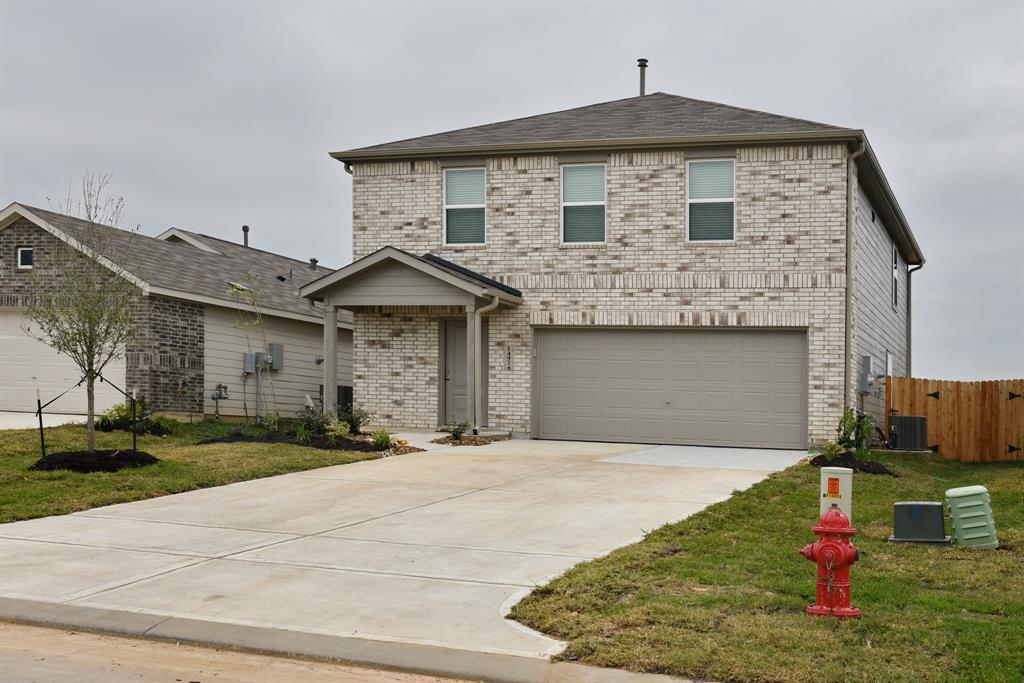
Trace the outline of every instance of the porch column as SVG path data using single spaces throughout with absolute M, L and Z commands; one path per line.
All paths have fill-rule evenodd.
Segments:
M 324 416 L 335 416 L 337 408 L 337 321 L 338 315 L 336 306 L 331 303 L 329 299 L 325 299 L 323 359 L 323 398 L 322 405 Z
M 475 313 L 476 307 L 474 302 L 466 305 L 467 354 L 466 371 L 466 420 L 471 430 L 476 428 L 476 400 L 477 388 L 475 367 L 476 363 L 477 336 L 476 332 L 477 322 Z

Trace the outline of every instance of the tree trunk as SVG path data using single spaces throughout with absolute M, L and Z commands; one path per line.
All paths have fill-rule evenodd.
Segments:
M 86 447 L 88 451 L 95 451 L 95 398 L 94 394 L 95 388 L 95 379 L 92 373 L 87 373 L 86 387 L 87 395 Z

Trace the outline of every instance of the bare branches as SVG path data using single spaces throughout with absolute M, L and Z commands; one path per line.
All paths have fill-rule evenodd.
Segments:
M 57 262 L 32 270 L 33 293 L 26 302 L 26 316 L 37 329 L 26 329 L 27 333 L 72 359 L 85 378 L 88 398 L 87 447 L 92 451 L 95 445 L 94 424 L 94 382 L 110 362 L 123 356 L 127 340 L 136 332 L 135 313 L 139 290 L 135 285 L 114 273 L 94 257 L 113 255 L 113 231 L 108 226 L 116 226 L 121 219 L 125 203 L 123 198 L 109 196 L 107 192 L 110 176 L 87 173 L 83 179 L 81 200 L 73 200 L 70 188 L 66 200 L 56 203 L 55 209 L 62 213 L 79 217 L 86 223 L 74 237 L 91 256 L 87 256 L 70 248 L 60 250 L 52 256 Z

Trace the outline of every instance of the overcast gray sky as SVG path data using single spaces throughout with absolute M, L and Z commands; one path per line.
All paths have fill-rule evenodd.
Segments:
M 127 200 L 126 222 L 152 236 L 172 225 L 237 240 L 243 222 L 252 226 L 252 245 L 336 267 L 350 260 L 350 178 L 327 152 L 630 96 L 636 91 L 636 57 L 649 57 L 648 91 L 659 90 L 866 130 L 929 262 L 914 278 L 914 375 L 973 380 L 1024 376 L 1024 2 L 905 3 L 552 3 L 72 2 L 1 2 L 0 199 L 45 206 L 88 168 L 114 174 L 113 189 Z

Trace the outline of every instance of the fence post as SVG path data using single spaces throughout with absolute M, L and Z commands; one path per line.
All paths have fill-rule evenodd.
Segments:
M 46 457 L 45 440 L 43 422 L 43 418 L 40 389 L 37 386 L 37 412 L 39 423 L 40 440 L 42 457 Z
M 136 408 L 136 389 L 133 387 L 131 399 L 132 421 L 132 447 L 133 452 L 137 452 L 137 431 Z

